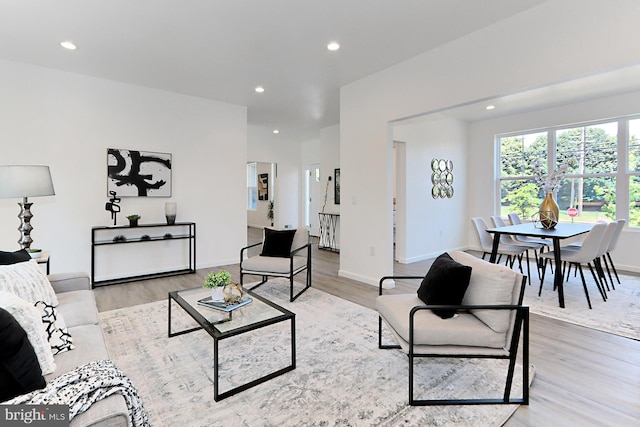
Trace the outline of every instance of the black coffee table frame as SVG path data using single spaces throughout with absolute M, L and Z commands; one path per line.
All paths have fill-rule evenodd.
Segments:
M 254 299 L 266 304 L 282 314 L 223 332 L 215 327 L 220 323 L 226 323 L 230 320 L 211 323 L 189 302 L 182 297 L 181 293 L 194 290 L 169 291 L 168 298 L 168 338 L 189 333 L 203 328 L 214 339 L 214 401 L 219 401 L 272 379 L 296 368 L 295 321 L 295 314 L 272 302 L 249 291 L 244 292 Z M 221 393 L 219 391 L 219 341 L 247 332 L 290 320 L 291 336 L 291 363 L 287 366 L 256 379 Z M 201 326 L 172 333 L 171 323 L 172 301 L 176 303 Z M 249 310 L 253 309 L 252 303 L 237 310 Z

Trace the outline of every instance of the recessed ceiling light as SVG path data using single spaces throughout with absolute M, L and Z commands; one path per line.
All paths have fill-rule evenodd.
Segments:
M 278 129 L 274 129 L 273 132 L 275 134 L 279 134 L 279 130 Z
M 64 48 L 70 50 L 76 50 L 77 48 L 77 46 L 71 41 L 64 41 L 59 44 Z
M 335 51 L 339 49 L 340 47 L 339 43 L 332 41 L 327 45 L 327 49 L 331 51 Z
M 264 87 L 260 86 L 258 86 L 254 88 L 255 92 L 259 93 L 263 93 L 265 91 Z
M 492 110 L 496 108 L 494 105 L 489 105 L 484 108 L 487 110 Z

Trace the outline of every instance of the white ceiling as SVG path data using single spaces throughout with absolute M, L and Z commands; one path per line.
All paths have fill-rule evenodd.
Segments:
M 320 129 L 339 123 L 339 91 L 340 87 L 535 6 L 545 0 L 190 0 L 0 0 L 0 58 L 230 103 L 248 106 L 248 124 L 261 128 L 272 137 L 300 141 L 317 138 Z M 471 104 L 447 110 L 447 115 L 466 120 L 476 120 L 632 90 L 640 90 L 640 66 L 578 79 Z M 58 45 L 63 40 L 73 40 L 79 49 L 69 52 Z M 342 45 L 338 52 L 329 52 L 325 47 L 333 39 Z M 266 87 L 264 94 L 256 94 L 253 89 L 258 85 Z M 489 101 L 498 108 L 488 113 L 484 108 Z M 277 137 L 269 133 L 276 127 L 281 132 Z
M 339 91 L 340 87 L 537 5 L 544 0 L 235 0 L 0 0 L 0 58 L 230 103 L 248 106 L 248 124 L 266 128 L 265 132 L 278 128 L 281 138 L 303 140 L 319 137 L 319 129 L 339 123 Z M 58 44 L 65 40 L 73 40 L 79 48 L 75 51 L 64 50 Z M 339 41 L 341 50 L 330 53 L 325 46 L 332 40 Z M 253 89 L 260 84 L 267 90 L 262 94 L 256 94 Z

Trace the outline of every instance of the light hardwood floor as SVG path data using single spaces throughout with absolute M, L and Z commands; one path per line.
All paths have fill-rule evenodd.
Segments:
M 531 315 L 530 330 L 530 359 L 537 369 L 530 393 L 530 406 L 521 406 L 505 425 L 510 427 L 527 426 L 640 426 L 640 341 L 628 339 L 536 315 Z M 99 311 L 103 311 L 165 299 L 169 291 L 198 286 L 203 282 L 206 271 L 199 271 L 194 275 L 180 276 L 95 288 Z M 374 307 L 378 288 L 338 276 L 339 254 L 317 249 L 317 245 L 313 250 L 313 287 L 370 308 Z M 398 275 L 412 275 L 423 276 L 431 264 L 429 260 L 406 265 L 395 264 L 394 273 Z M 415 292 L 419 282 L 399 281 L 396 286 L 396 292 Z M 248 229 L 248 243 L 261 241 L 261 230 Z M 214 269 L 228 269 L 235 280 L 239 280 L 239 266 L 235 264 Z

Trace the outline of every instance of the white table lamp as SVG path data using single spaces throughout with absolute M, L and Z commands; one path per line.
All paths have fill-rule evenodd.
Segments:
M 33 203 L 28 202 L 28 197 L 46 196 L 55 195 L 51 177 L 50 171 L 48 166 L 27 165 L 5 165 L 0 167 L 0 198 L 23 198 L 23 203 L 18 203 L 21 208 L 20 214 L 18 216 L 21 220 L 21 224 L 18 229 L 21 233 L 21 237 L 18 243 L 25 249 L 29 249 L 33 240 L 30 236 L 32 228 L 30 221 L 33 216 L 30 210 Z

